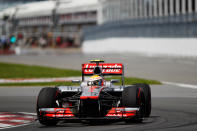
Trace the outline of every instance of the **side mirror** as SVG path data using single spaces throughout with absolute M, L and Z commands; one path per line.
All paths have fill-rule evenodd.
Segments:
M 119 83 L 121 81 L 118 79 L 113 79 L 112 78 L 111 83 Z
M 80 83 L 80 80 L 72 80 L 72 83 Z

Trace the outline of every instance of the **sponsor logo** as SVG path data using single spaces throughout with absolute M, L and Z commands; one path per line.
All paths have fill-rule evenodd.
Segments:
M 122 70 L 123 66 L 121 63 L 100 63 L 99 66 L 102 70 L 102 73 L 105 74 L 122 74 Z M 82 66 L 84 75 L 85 74 L 92 74 L 94 69 L 96 66 L 96 64 L 88 63 L 87 64 L 83 64 Z

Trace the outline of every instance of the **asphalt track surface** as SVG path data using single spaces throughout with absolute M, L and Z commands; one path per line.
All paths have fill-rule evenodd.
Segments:
M 126 124 L 123 122 L 105 123 L 101 123 L 96 125 L 92 125 L 85 123 L 61 123 L 54 127 L 48 127 L 40 125 L 37 121 L 33 122 L 29 125 L 13 128 L 5 129 L 3 130 L 16 131 L 35 131 L 33 130 L 40 131 L 46 131 L 44 130 L 50 131 L 54 130 L 58 131 L 60 130 L 79 131 L 77 130 L 84 131 L 93 131 L 91 130 L 98 131 L 117 131 L 121 130 L 128 131 L 132 130 L 135 131 L 149 130 L 164 131 L 168 130 L 169 131 L 195 131 L 197 128 L 197 89 L 191 89 L 176 87 L 165 85 L 156 85 L 152 87 L 153 101 L 152 99 L 153 108 L 152 113 L 150 118 L 145 119 L 143 123 L 139 124 L 134 123 L 130 124 Z M 26 112 L 35 113 L 36 97 L 41 87 L 0 87 L 0 112 Z
M 37 121 L 33 122 L 28 125 L 14 128 L 4 129 L 5 130 L 23 131 L 30 130 L 42 131 L 46 130 L 48 131 L 53 130 L 60 131 L 58 130 L 87 131 L 106 131 L 110 130 L 117 131 L 122 130 L 127 131 L 131 130 L 136 131 L 151 130 L 162 131 L 195 131 L 197 128 L 197 89 L 184 88 L 176 86 L 166 85 L 152 85 L 152 103 L 153 107 L 151 117 L 147 119 L 145 119 L 143 123 L 139 124 L 134 123 L 132 124 L 126 124 L 123 122 L 108 123 L 108 124 L 103 123 L 96 125 L 90 125 L 86 123 L 61 123 L 55 127 L 48 127 L 40 125 Z M 122 55 L 118 54 L 111 55 L 103 55 L 96 58 L 104 58 L 109 62 L 123 62 L 126 66 L 126 75 L 131 76 L 131 75 L 136 76 L 148 78 L 151 76 L 150 78 L 157 79 L 163 81 L 178 82 L 190 84 L 197 84 L 197 67 L 197 63 L 196 59 L 178 58 L 147 57 L 142 56 L 138 56 L 127 54 Z M 41 87 L 0 87 L 0 112 L 27 112 L 34 113 L 35 109 L 36 97 Z M 15 62 L 19 63 L 43 65 L 55 67 L 79 69 L 81 63 L 85 62 L 90 59 L 95 58 L 95 55 L 86 55 L 78 53 L 70 54 L 61 54 L 44 54 L 40 55 L 34 54 L 18 56 L 1 56 L 0 61 Z

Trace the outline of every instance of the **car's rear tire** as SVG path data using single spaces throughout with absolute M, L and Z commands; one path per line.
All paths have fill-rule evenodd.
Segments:
M 142 122 L 143 119 L 145 114 L 145 99 L 143 89 L 135 85 L 134 86 L 130 86 L 125 88 L 122 93 L 122 106 L 125 107 L 134 107 L 134 108 L 136 107 L 140 109 L 138 113 L 134 118 L 125 119 L 125 122 Z
M 151 113 L 152 106 L 151 97 L 151 89 L 149 85 L 147 84 L 142 84 L 144 83 L 140 84 L 142 83 L 138 84 L 134 84 L 137 86 L 143 88 L 145 97 L 145 117 L 149 117 Z
M 47 119 L 47 118 L 42 116 L 39 111 L 40 108 L 53 108 L 57 107 L 57 105 L 56 101 L 58 96 L 56 95 L 58 95 L 57 88 L 53 88 L 48 87 L 41 89 L 41 90 L 38 96 L 37 101 L 37 114 L 39 122 L 44 125 L 49 126 L 55 126 L 58 122 L 58 120 L 54 119 Z

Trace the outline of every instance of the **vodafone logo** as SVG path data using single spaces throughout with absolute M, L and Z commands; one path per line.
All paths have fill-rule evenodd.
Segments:
M 102 63 L 104 64 L 99 64 L 99 66 L 102 70 L 102 73 L 105 74 L 122 74 L 123 66 L 121 63 Z M 88 63 L 87 64 L 83 64 L 82 66 L 84 75 L 85 74 L 92 74 L 94 69 L 96 66 L 96 64 Z

